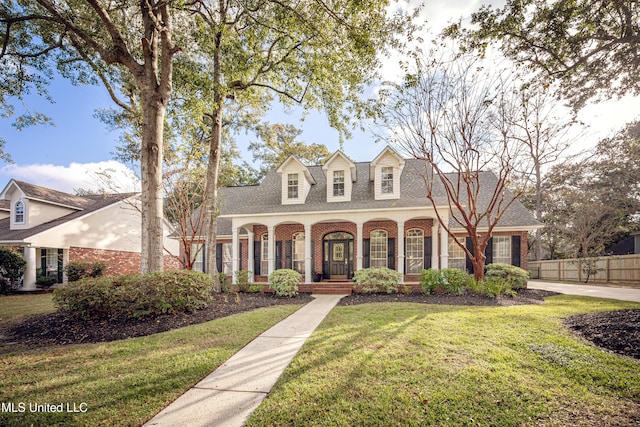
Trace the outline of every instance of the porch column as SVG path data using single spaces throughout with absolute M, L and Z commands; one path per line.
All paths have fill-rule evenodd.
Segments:
M 306 284 L 312 283 L 312 275 L 314 266 L 312 264 L 311 241 L 312 241 L 311 230 L 312 226 L 309 224 L 304 224 L 305 246 L 305 280 L 304 278 Z
M 239 269 L 238 267 L 239 257 L 239 245 L 238 228 L 233 226 L 232 231 L 232 284 L 237 284 L 237 273 Z
M 255 266 L 254 263 L 254 233 L 248 230 L 248 259 L 247 266 L 248 272 L 249 282 L 253 282 L 255 280 L 254 277 Z
M 440 260 L 440 269 L 444 269 L 448 268 L 448 234 L 444 227 L 440 226 L 440 245 L 441 249 Z
M 357 270 L 361 270 L 363 267 L 363 223 L 357 221 L 356 225 L 357 243 L 356 269 Z
M 400 283 L 404 283 L 404 277 L 405 267 L 404 263 L 405 259 L 404 230 L 404 221 L 402 221 L 397 223 L 397 227 L 398 233 L 397 232 L 398 250 L 397 263 L 398 263 L 397 267 L 397 271 L 401 274 L 400 279 Z
M 438 245 L 438 232 L 439 226 L 438 222 L 434 218 L 433 225 L 431 231 L 432 257 L 431 262 L 431 269 L 438 269 L 439 262 Z
M 275 246 L 274 248 L 275 243 L 274 226 L 267 226 L 268 234 L 268 270 L 267 272 L 269 276 L 275 269 Z
M 24 247 L 24 256 L 26 263 L 24 276 L 22 290 L 25 291 L 32 291 L 36 290 L 36 271 L 37 267 L 36 252 L 36 247 Z

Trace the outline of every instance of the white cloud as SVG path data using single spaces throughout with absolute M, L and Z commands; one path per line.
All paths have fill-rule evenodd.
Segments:
M 11 164 L 0 168 L 0 181 L 8 182 L 12 178 L 64 192 L 73 193 L 75 189 L 81 189 L 97 191 L 116 192 L 125 192 L 140 191 L 140 184 L 138 179 L 132 171 L 124 165 L 114 160 L 90 163 L 71 163 L 67 166 L 48 164 L 33 164 L 25 165 Z

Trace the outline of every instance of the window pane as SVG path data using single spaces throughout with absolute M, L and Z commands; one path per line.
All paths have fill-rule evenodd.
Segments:
M 260 273 L 265 276 L 268 275 L 268 235 L 264 234 L 261 238 L 261 256 Z
M 298 198 L 298 174 L 296 173 L 291 173 L 293 174 L 288 174 L 288 185 L 287 189 L 288 193 L 288 198 L 292 199 L 293 198 Z
M 393 193 L 393 167 L 383 167 L 381 175 L 381 192 L 384 194 L 388 194 Z
M 192 270 L 197 271 L 204 271 L 204 249 L 202 244 L 195 243 L 191 245 L 191 254 L 190 252 L 192 263 Z
M 463 270 L 466 270 L 466 254 L 463 248 L 458 245 L 453 238 L 449 237 L 448 250 L 448 264 L 449 268 L 455 268 Z M 463 245 L 465 244 L 465 237 L 458 237 L 457 240 L 459 242 Z
M 18 223 L 23 223 L 24 221 L 24 204 L 22 201 L 18 201 L 15 206 L 15 222 Z
M 370 237 L 370 266 L 375 268 L 380 267 L 387 267 L 387 232 L 383 230 L 376 230 L 371 232 Z
M 305 236 L 304 232 L 300 232 L 293 235 L 292 247 L 293 269 L 297 271 L 302 274 L 306 273 L 305 272 L 305 264 L 304 260 L 305 256 Z
M 223 273 L 228 276 L 231 276 L 233 272 L 232 257 L 232 243 L 222 243 L 222 255 Z
M 500 263 L 511 264 L 511 236 L 498 236 L 493 238 L 493 263 Z
M 345 190 L 344 171 L 334 171 L 333 174 L 333 195 L 336 196 L 342 196 L 345 194 Z
M 419 274 L 423 268 L 424 260 L 424 234 L 422 229 L 412 229 L 407 232 L 406 243 L 406 258 L 407 274 Z

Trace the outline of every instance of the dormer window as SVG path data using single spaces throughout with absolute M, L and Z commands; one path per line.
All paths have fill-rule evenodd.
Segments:
M 333 171 L 333 196 L 336 197 L 345 195 L 345 175 L 344 170 L 339 170 L 337 171 Z
M 290 173 L 288 174 L 287 185 L 287 195 L 289 199 L 297 199 L 299 194 L 298 187 L 299 182 L 298 179 L 298 174 L 296 173 Z
M 381 171 L 381 192 L 384 194 L 394 194 L 393 182 L 394 184 L 393 171 L 393 167 L 383 167 Z
M 18 224 L 20 224 L 24 223 L 25 219 L 25 206 L 23 201 L 18 201 L 15 206 L 15 215 L 14 222 Z

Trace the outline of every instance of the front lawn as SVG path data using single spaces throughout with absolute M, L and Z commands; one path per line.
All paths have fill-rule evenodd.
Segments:
M 0 416 L 0 426 L 95 426 L 140 425 L 225 361 L 255 337 L 299 308 L 299 305 L 280 305 L 235 315 L 154 335 L 105 343 L 76 345 L 17 351 L 0 355 L 0 402 L 4 403 Z M 62 407 L 63 413 L 51 411 Z
M 0 325 L 5 325 L 21 317 L 38 314 L 42 314 L 54 312 L 56 308 L 52 300 L 52 293 L 36 294 L 30 294 L 26 293 L 21 295 L 0 296 Z
M 471 307 L 398 303 L 372 304 L 335 308 L 306 343 L 273 390 L 248 422 L 249 426 L 295 425 L 352 426 L 426 425 L 447 426 L 603 426 L 640 426 L 640 361 L 608 353 L 573 335 L 561 323 L 562 318 L 581 313 L 630 308 L 640 308 L 640 304 L 570 296 L 554 296 L 543 305 L 503 307 Z

